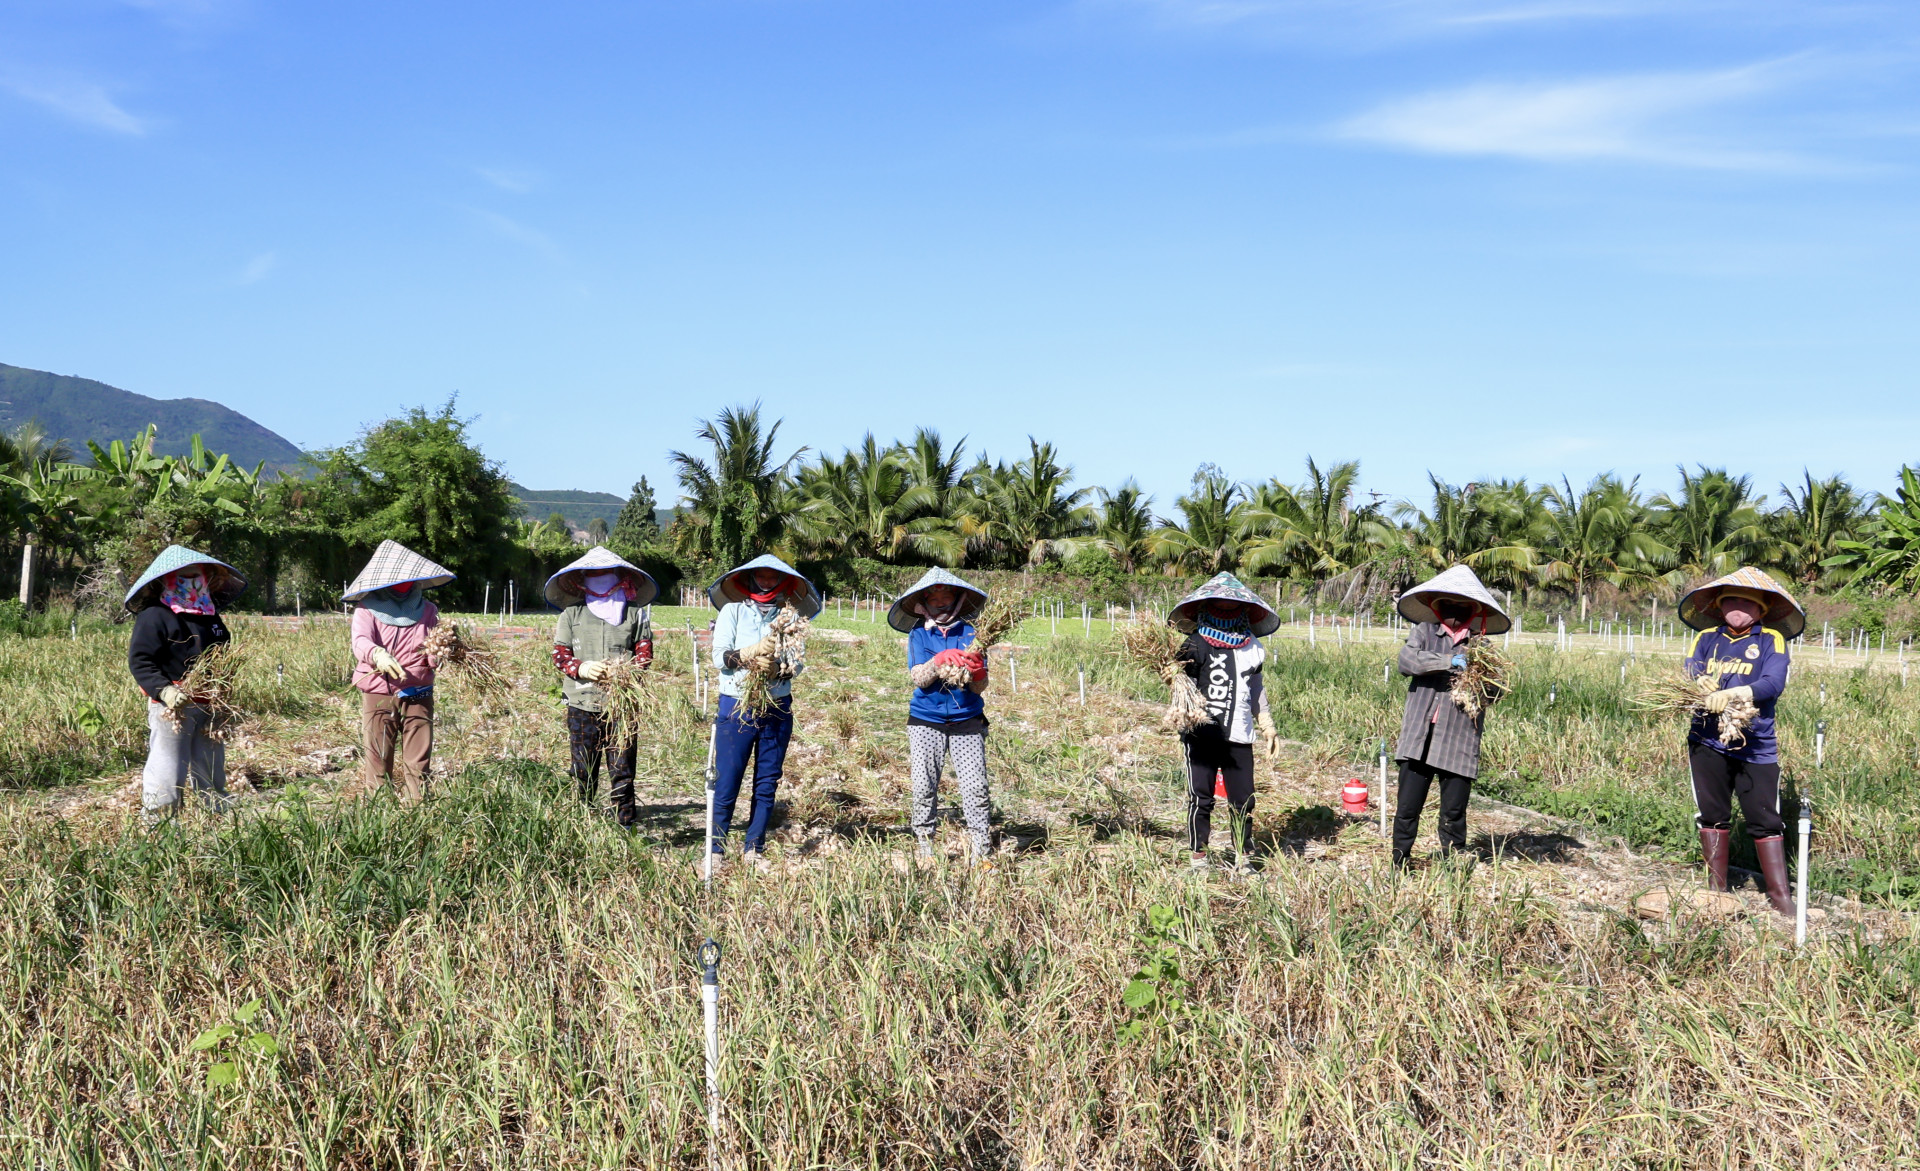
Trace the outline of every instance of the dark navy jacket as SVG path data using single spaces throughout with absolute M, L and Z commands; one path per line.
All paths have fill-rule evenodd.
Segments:
M 909 704 L 909 722 L 945 725 L 964 723 L 983 717 L 984 697 L 965 687 L 956 688 L 939 685 L 932 689 L 914 689 Z M 930 630 L 923 621 L 908 634 L 908 668 L 929 662 L 939 652 L 947 649 L 967 650 L 974 640 L 974 626 L 964 622 L 943 631 Z
M 1734 759 L 1754 763 L 1775 763 L 1779 760 L 1774 718 L 1776 703 L 1788 682 L 1790 659 L 1785 636 L 1771 627 L 1757 626 L 1740 638 L 1732 638 L 1723 625 L 1698 634 L 1685 662 L 1688 676 L 1715 676 L 1719 688 L 1750 686 L 1759 714 L 1748 729 L 1744 743 L 1738 749 L 1729 749 L 1717 739 L 1717 716 L 1696 715 L 1689 733 L 1689 743 L 1703 744 Z

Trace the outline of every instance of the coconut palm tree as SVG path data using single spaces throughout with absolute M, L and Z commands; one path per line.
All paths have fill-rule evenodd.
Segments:
M 1777 545 L 1780 567 L 1804 585 L 1813 586 L 1824 573 L 1832 573 L 1824 564 L 1842 552 L 1838 541 L 1858 538 L 1872 513 L 1872 501 L 1837 474 L 1817 482 L 1803 469 L 1803 485 L 1797 490 L 1784 484 L 1779 487 L 1786 503 L 1769 517 Z
M 1405 539 L 1410 557 L 1430 571 L 1439 571 L 1456 564 L 1465 564 L 1490 581 L 1510 584 L 1525 579 L 1538 565 L 1542 557 L 1530 537 L 1531 525 L 1521 500 L 1534 492 L 1522 482 L 1453 486 L 1428 473 L 1433 496 L 1430 512 L 1404 500 L 1393 506 L 1396 515 L 1406 520 Z
M 1204 464 L 1194 473 L 1189 492 L 1175 501 L 1184 523 L 1163 520 L 1147 539 L 1150 554 L 1170 567 L 1178 567 L 1209 575 L 1237 567 L 1241 543 L 1236 511 L 1241 507 L 1244 493 L 1241 485 L 1231 481 L 1216 465 Z
M 784 535 L 787 521 L 789 471 L 807 449 L 803 447 L 781 459 L 773 458 L 780 420 L 764 425 L 759 402 L 749 407 L 725 408 L 715 420 L 703 420 L 695 434 L 711 446 L 711 461 L 680 451 L 671 452 L 686 506 L 673 525 L 676 544 L 681 550 L 732 565 L 768 550 Z
M 883 450 L 869 433 L 859 448 L 847 450 L 839 460 L 825 458 L 801 468 L 797 479 L 792 526 L 794 534 L 809 548 L 834 555 L 868 557 L 891 562 L 911 558 L 957 564 L 965 548 L 944 517 L 928 514 L 919 507 L 927 498 L 916 494 L 912 471 L 905 451 L 897 445 Z
M 1564 476 L 1560 487 L 1545 488 L 1545 543 L 1551 554 L 1539 572 L 1543 580 L 1567 583 L 1574 589 L 1584 618 L 1591 590 L 1602 581 L 1618 587 L 1651 583 L 1673 554 L 1650 531 L 1649 511 L 1637 489 L 1638 479 L 1626 482 L 1607 472 L 1596 477 L 1577 493 Z
M 1309 456 L 1306 481 L 1294 487 L 1275 478 L 1253 488 L 1239 514 L 1242 542 L 1242 563 L 1249 572 L 1282 572 L 1301 580 L 1318 581 L 1347 572 L 1372 559 L 1392 541 L 1392 527 L 1382 518 L 1378 504 L 1358 505 L 1356 499 L 1360 462 L 1344 461 L 1323 469 Z
M 1766 564 L 1777 545 L 1768 531 L 1762 508 L 1766 497 L 1753 495 L 1750 476 L 1732 476 L 1725 470 L 1700 467 L 1697 476 L 1680 467 L 1681 483 L 1677 495 L 1661 494 L 1653 499 L 1656 531 L 1665 545 L 1672 549 L 1676 568 L 1666 576 L 1675 588 L 1692 579 L 1721 576 L 1744 564 Z
M 1080 535 L 1091 527 L 1091 510 L 1082 503 L 1090 488 L 1071 489 L 1072 467 L 1060 464 L 1055 446 L 1029 438 L 1030 456 L 1011 465 L 990 463 L 984 453 L 967 476 L 974 498 L 967 504 L 970 524 L 969 550 L 976 558 L 1010 560 L 1032 567 L 1051 557 L 1060 541 Z
M 1094 489 L 1100 500 L 1092 533 L 1080 543 L 1107 552 L 1123 573 L 1132 574 L 1150 557 L 1153 526 L 1152 498 L 1143 493 L 1135 480 L 1130 477 L 1116 490 Z

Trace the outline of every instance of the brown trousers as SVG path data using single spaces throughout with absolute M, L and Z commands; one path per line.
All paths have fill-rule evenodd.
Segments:
M 363 693 L 362 722 L 364 749 L 364 777 L 368 791 L 378 788 L 389 774 L 393 775 L 405 800 L 415 803 L 425 797 L 428 784 L 433 735 L 433 700 L 431 695 L 404 699 L 399 697 Z M 400 770 L 395 771 L 397 745 Z

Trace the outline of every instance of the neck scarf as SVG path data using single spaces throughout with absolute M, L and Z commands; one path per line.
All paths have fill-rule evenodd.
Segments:
M 390 589 L 382 589 L 367 595 L 359 604 L 369 610 L 380 624 L 397 627 L 410 627 L 423 620 L 426 603 L 424 591 L 417 586 L 405 595 L 396 594 Z
M 637 598 L 637 592 L 624 576 L 616 572 L 585 574 L 583 581 L 586 608 L 591 613 L 610 625 L 619 625 L 624 619 L 626 605 Z
M 1225 648 L 1236 648 L 1246 646 L 1253 638 L 1250 622 L 1243 613 L 1232 618 L 1224 618 L 1203 610 L 1198 619 L 1197 631 L 1206 642 L 1213 646 Z
M 177 614 L 189 613 L 210 616 L 216 613 L 215 604 L 208 589 L 205 573 L 201 571 L 185 577 L 179 572 L 165 574 L 162 579 L 163 586 L 159 600 Z
M 784 579 L 770 591 L 761 592 L 754 590 L 751 575 L 744 575 L 740 587 L 750 602 L 755 606 L 762 617 L 770 619 L 779 609 L 783 598 L 789 591 L 790 583 Z

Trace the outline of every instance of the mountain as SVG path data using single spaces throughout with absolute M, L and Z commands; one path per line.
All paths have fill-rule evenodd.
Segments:
M 204 399 L 154 399 L 93 380 L 0 364 L 0 428 L 9 429 L 34 419 L 55 439 L 66 439 L 82 454 L 89 438 L 105 446 L 114 439 L 129 439 L 150 423 L 158 425 L 155 450 L 162 454 L 186 454 L 192 434 L 199 433 L 209 451 L 228 454 L 235 463 L 250 468 L 263 460 L 271 470 L 297 467 L 303 453 L 293 443 L 224 405 Z
M 573 526 L 583 528 L 595 517 L 604 519 L 611 528 L 625 503 L 626 498 L 608 493 L 577 490 L 535 490 L 510 481 L 510 489 L 521 502 L 524 514 L 528 520 L 546 520 L 553 512 L 560 512 Z M 674 514 L 671 509 L 655 509 L 656 523 L 664 530 L 672 521 Z

